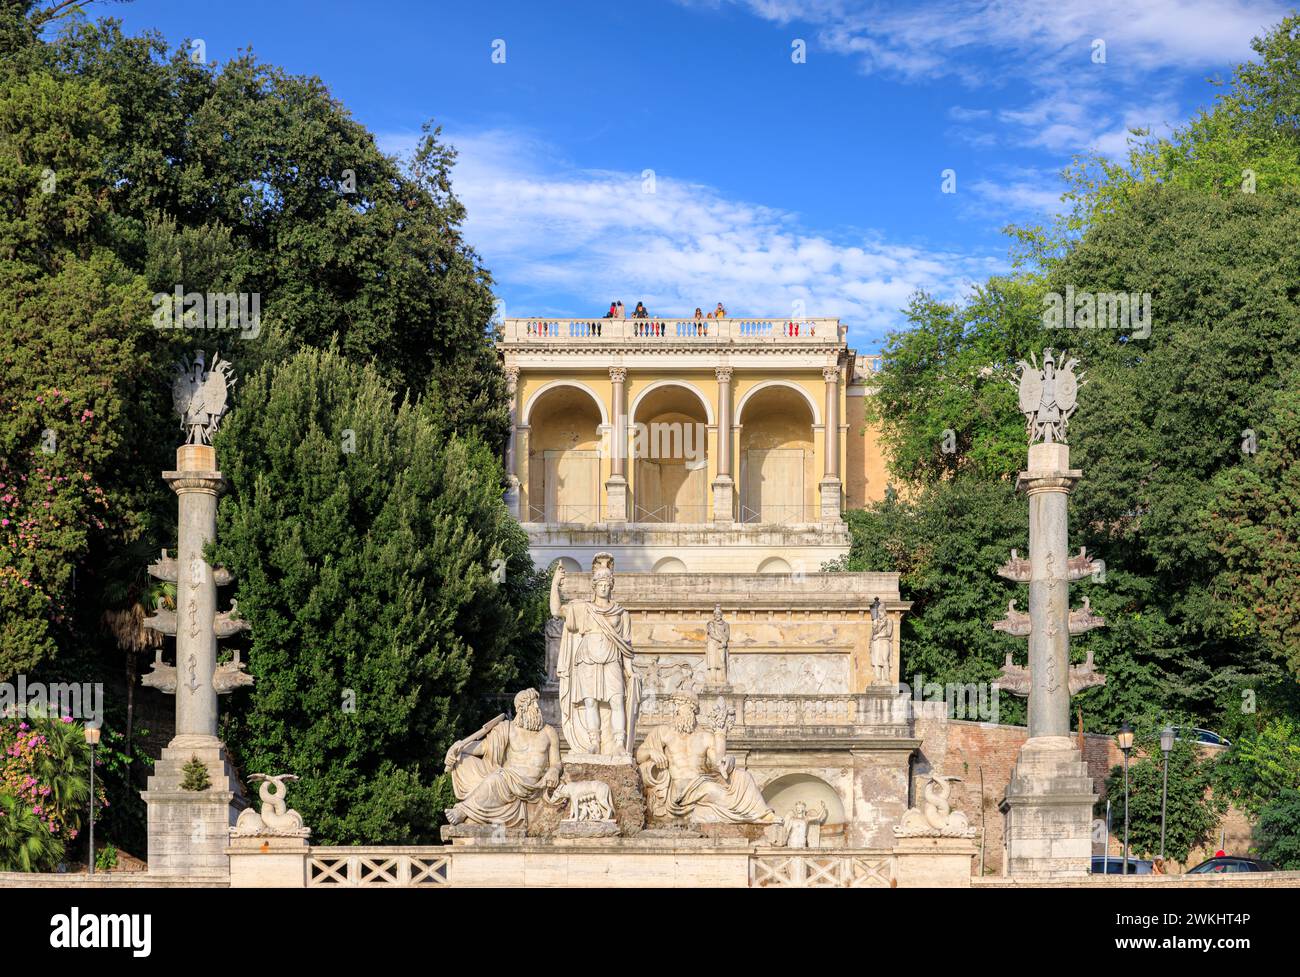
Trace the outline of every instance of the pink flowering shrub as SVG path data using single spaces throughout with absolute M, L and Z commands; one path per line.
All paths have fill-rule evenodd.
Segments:
M 83 725 L 66 717 L 59 719 L 31 716 L 0 718 L 0 794 L 7 802 L 0 806 L 0 817 L 10 822 L 0 827 L 0 865 L 21 865 L 25 860 L 18 857 L 19 850 L 37 851 L 35 870 L 50 869 L 62 856 L 65 845 L 76 839 L 86 819 L 89 793 L 89 748 L 85 743 Z M 99 806 L 105 803 L 102 787 L 96 783 Z M 30 838 L 35 830 L 47 835 L 49 840 Z

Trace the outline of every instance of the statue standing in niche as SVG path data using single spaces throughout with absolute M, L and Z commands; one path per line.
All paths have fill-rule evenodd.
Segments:
M 870 658 L 873 671 L 873 685 L 888 685 L 890 680 L 893 646 L 894 623 L 884 609 L 878 596 L 873 602 L 871 608 L 872 622 L 870 644 Z
M 706 684 L 715 687 L 728 687 L 728 653 L 730 633 L 730 627 L 723 618 L 721 606 L 719 604 L 714 607 L 713 615 L 706 628 L 707 639 L 706 652 Z

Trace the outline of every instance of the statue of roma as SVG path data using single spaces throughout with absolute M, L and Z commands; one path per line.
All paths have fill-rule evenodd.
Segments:
M 559 698 L 564 736 L 574 753 L 614 756 L 627 754 L 633 741 L 640 695 L 640 679 L 634 671 L 630 613 L 612 600 L 614 585 L 613 557 L 606 552 L 595 555 L 592 566 L 592 601 L 576 600 L 562 605 L 560 591 L 565 572 L 562 566 L 556 566 L 550 594 L 550 614 L 563 620 L 556 671 L 559 679 Z
M 456 826 L 462 823 L 514 826 L 527 822 L 527 802 L 541 799 L 560 783 L 561 765 L 558 736 L 554 728 L 544 723 L 537 691 L 530 688 L 517 693 L 514 700 L 516 717 L 509 721 L 499 715 L 473 735 L 454 744 L 446 754 L 445 765 L 452 777 L 453 789 L 458 802 L 446 812 L 449 823 Z
M 637 751 L 636 758 L 650 797 L 650 809 L 658 816 L 685 817 L 694 822 L 771 823 L 778 821 L 749 771 L 735 768 L 735 759 L 726 754 L 726 736 L 729 717 L 718 717 L 712 730 L 697 727 L 698 698 L 693 692 L 678 690 L 671 695 L 674 711 L 672 724 L 655 726 Z

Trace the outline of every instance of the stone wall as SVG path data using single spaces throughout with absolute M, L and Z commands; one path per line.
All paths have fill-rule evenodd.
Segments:
M 952 789 L 953 808 L 967 812 L 973 826 L 984 829 L 984 874 L 1002 873 L 1003 817 L 999 810 L 1017 755 L 1028 734 L 1027 728 L 968 721 L 939 719 L 928 702 L 916 724 L 916 734 L 924 741 L 914 768 L 913 797 L 919 789 L 919 782 L 932 766 L 939 772 L 964 778 Z M 1251 841 L 1251 826 L 1244 814 L 1231 806 L 1216 830 L 1212 842 L 1192 852 L 1186 865 L 1170 861 L 1171 872 L 1194 866 L 1212 855 L 1218 846 L 1219 830 L 1226 830 L 1226 851 L 1237 854 L 1247 854 Z M 1111 735 L 1084 733 L 1083 755 L 1098 796 L 1104 800 L 1106 778 L 1113 767 L 1123 764 L 1123 756 Z M 1122 796 L 1113 810 L 1110 854 L 1122 856 Z M 1215 747 L 1200 747 L 1204 755 L 1215 753 Z M 980 772 L 983 776 L 983 804 L 980 797 Z M 973 872 L 978 875 L 978 857 Z M 1093 847 L 1096 854 L 1102 854 L 1101 848 Z M 977 835 L 977 850 L 981 840 Z

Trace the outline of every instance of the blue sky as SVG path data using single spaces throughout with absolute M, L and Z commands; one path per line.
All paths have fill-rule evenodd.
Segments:
M 599 315 L 615 297 L 668 316 L 723 302 L 733 315 L 784 316 L 800 301 L 808 315 L 841 316 L 860 351 L 876 350 L 916 288 L 957 299 L 975 282 L 1008 266 L 1004 224 L 1045 222 L 1058 203 L 1060 170 L 1077 153 L 1120 155 L 1132 125 L 1167 133 L 1214 99 L 1208 80 L 1250 57 L 1249 40 L 1282 18 L 1288 5 L 1247 0 L 871 3 L 854 0 L 524 0 L 479 0 L 461 3 L 136 0 L 126 5 L 94 3 L 91 14 L 121 17 L 130 32 L 156 28 L 172 43 L 202 37 L 209 60 L 225 61 L 241 47 L 297 73 L 316 74 L 390 152 L 407 153 L 425 120 L 434 119 L 461 153 L 453 184 L 469 210 L 465 233 L 493 273 L 507 315 Z M 956 193 L 940 190 L 946 169 L 956 173 Z M 492 62 L 497 40 L 504 41 L 505 63 Z M 1104 63 L 1093 62 L 1097 40 L 1105 42 Z M 803 41 L 807 60 L 795 63 L 795 41 Z

